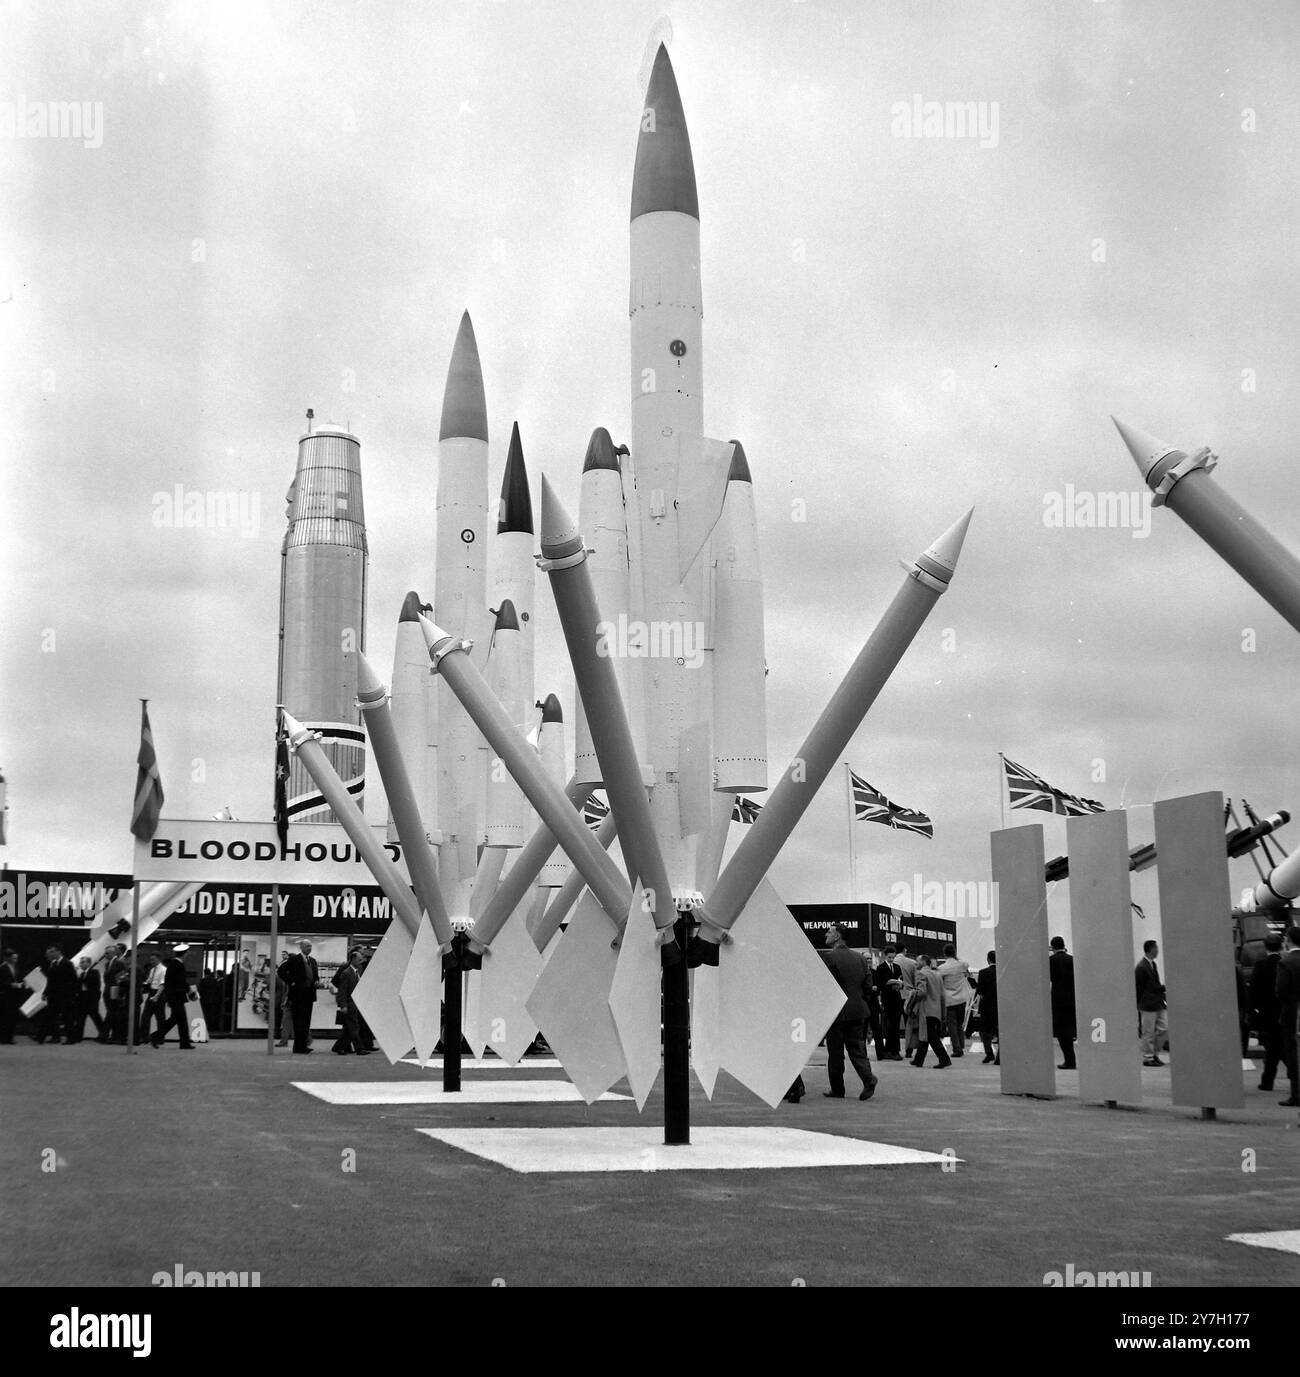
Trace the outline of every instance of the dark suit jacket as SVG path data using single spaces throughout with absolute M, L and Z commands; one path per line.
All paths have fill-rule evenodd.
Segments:
M 1260 1029 L 1271 1028 L 1278 1021 L 1279 1007 L 1276 991 L 1277 973 L 1280 963 L 1281 953 L 1273 952 L 1267 954 L 1253 965 L 1250 981 L 1250 1006 L 1255 1016 L 1255 1026 Z
M 1060 1038 L 1073 1038 L 1076 1034 L 1075 990 L 1073 968 L 1073 958 L 1068 952 L 1052 951 L 1049 956 L 1049 974 L 1053 1036 Z
M 89 1006 L 97 1009 L 100 1000 L 101 990 L 101 979 L 99 971 L 92 966 L 85 974 L 79 977 L 79 986 L 80 994 L 84 1003 Z
M 67 959 L 63 958 L 56 963 L 49 964 L 45 969 L 47 980 L 44 996 L 47 1004 L 52 1005 L 76 998 L 79 987 L 79 978 L 75 969 Z
M 172 955 L 164 963 L 164 974 L 163 991 L 165 995 L 185 997 L 188 989 L 188 979 L 184 963 L 178 958 Z
M 11 1004 L 16 1008 L 22 1001 L 22 991 L 25 987 L 16 972 L 6 963 L 0 963 L 0 1008 L 7 1004 Z
M 1135 977 L 1137 1004 L 1139 1011 L 1160 1011 L 1166 1007 L 1165 988 L 1153 969 L 1150 961 L 1145 956 L 1135 967 Z
M 977 989 L 980 1001 L 980 1015 L 982 1023 L 997 1023 L 997 997 L 996 966 L 991 964 L 983 968 L 977 975 Z
M 280 969 L 282 977 L 289 986 L 290 997 L 302 1002 L 316 1002 L 316 988 L 319 977 L 318 965 L 314 957 L 303 958 L 300 952 L 287 959 Z
M 819 953 L 845 993 L 846 1001 L 836 1021 L 863 1022 L 868 1016 L 866 993 L 873 983 L 868 963 L 857 953 L 844 946 Z
M 895 963 L 882 960 L 873 973 L 873 979 L 883 1005 L 888 1009 L 901 1008 L 905 991 L 906 981 L 902 968 Z M 904 988 L 900 989 L 890 988 L 889 980 L 898 980 L 903 982 Z
M 351 1007 L 353 992 L 360 979 L 358 971 L 349 963 L 341 967 L 336 974 L 333 981 L 336 992 L 336 1001 L 339 1009 L 345 1011 Z
M 1279 1018 L 1287 1026 L 1294 1027 L 1298 1007 L 1300 1007 L 1300 949 L 1293 949 L 1283 953 L 1280 958 L 1277 973 L 1275 991 L 1279 1006 Z

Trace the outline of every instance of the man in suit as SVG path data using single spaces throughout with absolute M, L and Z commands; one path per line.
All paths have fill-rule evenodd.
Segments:
M 937 1061 L 936 1069 L 946 1069 L 953 1063 L 942 1043 L 943 1030 L 947 1011 L 944 983 L 938 971 L 932 967 L 930 956 L 921 954 L 916 971 L 916 986 L 912 996 L 917 1005 L 918 1027 L 918 1045 L 912 1064 L 918 1068 L 923 1066 L 928 1050 L 933 1047 Z
M 1000 1054 L 996 1046 L 998 1035 L 998 1019 L 996 965 L 996 951 L 988 951 L 987 964 L 977 975 L 977 990 L 979 1001 L 979 1029 L 985 1052 L 983 1064 L 1000 1064 Z
M 178 1029 L 181 1050 L 192 1050 L 194 1045 L 191 1039 L 187 1007 L 188 975 L 180 955 L 189 949 L 187 943 L 178 945 L 162 964 L 163 974 L 159 999 L 166 1013 L 157 1012 L 157 1028 L 151 1044 L 160 1049 L 173 1025 Z
M 127 1036 L 127 1012 L 129 969 L 125 957 L 125 947 L 120 944 L 111 944 L 106 951 L 107 958 L 103 979 L 103 992 L 107 1016 L 105 1029 L 100 1034 L 99 1041 L 125 1043 Z
M 293 1053 L 311 1053 L 310 1034 L 313 1010 L 319 984 L 319 972 L 316 960 L 311 956 L 312 943 L 304 938 L 299 944 L 299 953 L 287 959 L 280 971 L 288 986 L 288 1001 L 293 1020 Z
M 349 952 L 349 960 L 336 974 L 333 981 L 342 1029 L 332 1048 L 333 1053 L 343 1055 L 352 1053 L 364 1055 L 369 1051 L 363 1046 L 359 1024 L 359 1016 L 352 996 L 360 978 L 362 952 L 358 947 Z
M 13 1044 L 19 1009 L 24 998 L 24 986 L 18 975 L 18 953 L 12 949 L 4 949 L 0 956 L 0 1044 Z
M 89 1018 L 95 1026 L 98 1040 L 103 1040 L 106 1025 L 100 1014 L 101 980 L 100 974 L 88 957 L 82 957 L 78 962 L 78 1011 L 76 1023 L 76 1040 L 81 1041 L 84 1036 L 85 1019 Z
M 1264 941 L 1265 953 L 1252 968 L 1249 984 L 1249 1000 L 1253 1024 L 1265 1055 L 1259 1090 L 1272 1091 L 1278 1066 L 1283 1059 L 1283 1041 L 1276 987 L 1282 947 L 1282 938 L 1270 934 Z
M 883 959 L 876 968 L 873 976 L 881 1004 L 882 1033 L 881 1045 L 878 1050 L 881 1059 L 901 1061 L 900 1044 L 900 1025 L 903 1009 L 903 971 L 896 959 L 896 949 L 892 943 L 884 947 Z
M 1077 1023 L 1073 966 L 1073 958 L 1067 951 L 1064 939 L 1058 935 L 1050 940 L 1049 969 L 1052 1029 L 1064 1059 L 1057 1069 L 1072 1070 L 1077 1068 L 1074 1043 L 1077 1037 Z
M 47 981 L 43 994 L 46 1004 L 45 1021 L 36 1041 L 43 1042 L 47 1038 L 57 1044 L 61 1034 L 68 1045 L 76 1041 L 77 999 L 79 986 L 77 973 L 58 946 L 50 946 L 47 950 L 44 971 Z
M 828 1058 L 827 1070 L 831 1088 L 825 1095 L 831 1098 L 845 1098 L 844 1069 L 845 1051 L 863 1084 L 859 1099 L 865 1101 L 874 1095 L 877 1083 L 866 1048 L 864 1034 L 867 1011 L 866 994 L 872 982 L 869 966 L 859 954 L 849 949 L 839 928 L 832 926 L 827 930 L 822 958 L 845 994 L 845 1004 L 826 1035 Z
M 900 944 L 895 954 L 894 961 L 901 971 L 903 984 L 900 992 L 903 1000 L 906 1032 L 905 1056 L 910 1057 L 914 1052 L 919 1042 L 914 1022 L 906 1016 L 907 1007 L 910 996 L 916 987 L 917 963 L 907 953 L 905 947 Z M 924 1023 L 920 1026 L 924 1032 Z
M 1300 1107 L 1300 1081 L 1297 1052 L 1297 1019 L 1300 1014 L 1300 926 L 1292 924 L 1287 930 L 1284 939 L 1284 950 L 1278 965 L 1275 989 L 1279 1010 L 1283 1051 L 1290 1084 L 1290 1096 L 1279 1103 L 1285 1106 Z
M 1167 1032 L 1166 1001 L 1165 988 L 1160 979 L 1157 963 L 1158 945 L 1153 939 L 1143 944 L 1144 957 L 1135 967 L 1135 979 L 1142 1052 L 1144 1066 L 1159 1067 L 1165 1065 L 1158 1056 L 1160 1038 Z
M 954 945 L 948 944 L 943 947 L 944 960 L 936 968 L 944 987 L 945 1017 L 952 1047 L 952 1057 L 964 1056 L 964 1033 L 969 1001 L 972 992 L 969 967 L 966 962 L 958 959 Z

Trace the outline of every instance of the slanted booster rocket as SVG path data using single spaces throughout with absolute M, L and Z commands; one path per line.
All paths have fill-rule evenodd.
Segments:
M 365 740 L 357 708 L 354 653 L 364 649 L 367 564 L 368 557 L 357 437 L 339 427 L 325 423 L 300 436 L 295 477 L 287 495 L 288 528 L 282 547 L 277 702 L 292 704 L 310 730 L 319 734 L 321 748 L 352 796 L 360 802 L 364 784 Z M 337 822 L 297 756 L 293 758 L 286 790 L 288 818 L 292 822 Z

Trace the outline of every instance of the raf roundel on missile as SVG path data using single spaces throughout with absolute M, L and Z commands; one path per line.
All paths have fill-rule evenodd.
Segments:
M 323 423 L 300 437 L 295 475 L 287 496 L 288 527 L 282 546 L 277 701 L 292 708 L 320 738 L 321 749 L 353 798 L 360 801 L 364 787 L 365 740 L 356 703 L 355 651 L 364 650 L 367 565 L 368 556 L 357 437 L 340 427 Z M 298 757 L 293 757 L 286 789 L 287 814 L 290 822 L 332 822 L 337 820 Z

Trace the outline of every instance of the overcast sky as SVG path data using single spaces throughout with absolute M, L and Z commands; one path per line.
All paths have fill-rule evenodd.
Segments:
M 1293 630 L 1168 511 L 1153 512 L 1149 531 L 1045 527 L 1052 493 L 1137 491 L 1138 475 L 1107 419 L 1112 412 L 1172 443 L 1217 450 L 1217 482 L 1298 550 L 1296 350 L 1300 13 L 1291 3 L 723 3 L 660 5 L 581 3 L 71 5 L 5 4 L 0 100 L 99 102 L 101 139 L 0 138 L 3 650 L 0 764 L 10 785 L 10 866 L 128 870 L 139 697 L 148 696 L 170 816 L 270 818 L 282 503 L 307 406 L 359 434 L 371 556 L 368 652 L 385 668 L 406 589 L 431 596 L 437 423 L 447 363 L 461 309 L 471 309 L 485 371 L 495 492 L 516 418 L 535 487 L 542 469 L 575 509 L 585 440 L 596 424 L 628 439 L 628 204 L 648 39 L 667 33 L 694 147 L 703 234 L 706 430 L 743 439 L 754 478 L 766 582 L 770 758 L 775 779 L 893 594 L 909 560 L 973 503 L 976 513 L 958 574 L 850 746 L 853 766 L 898 802 L 933 814 L 935 840 L 858 825 L 858 898 L 887 902 L 903 882 L 988 879 L 988 831 L 1000 824 L 999 750 L 1067 789 L 1129 809 L 1133 844 L 1152 838 L 1151 800 L 1204 789 L 1300 811 L 1296 742 L 1300 648 Z M 842 771 L 828 782 L 772 873 L 787 902 L 848 899 L 848 827 Z M 257 498 L 258 530 L 157 528 L 155 496 L 180 486 Z M 995 138 L 903 138 L 896 104 L 981 101 Z M 539 653 L 538 693 L 573 694 L 555 650 Z M 1021 812 L 1010 820 L 1045 822 L 1049 856 L 1064 850 L 1065 821 Z M 540 590 L 539 637 L 557 639 L 549 594 Z M 974 920 L 962 924 L 963 955 L 989 946 Z M 1157 923 L 1153 871 L 1133 891 Z M 1052 900 L 1052 927 L 1069 932 L 1064 887 Z M 1255 877 L 1244 860 L 1233 864 L 1234 892 Z

